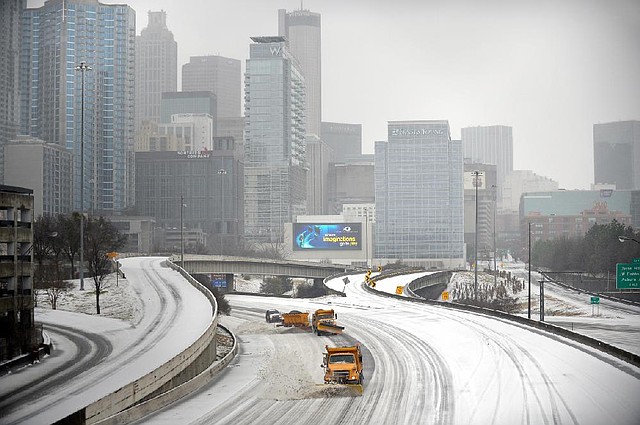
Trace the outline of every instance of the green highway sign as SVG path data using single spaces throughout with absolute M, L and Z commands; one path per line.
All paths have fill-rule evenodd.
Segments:
M 620 263 L 616 264 L 616 289 L 636 289 L 640 288 L 640 258 L 635 258 L 632 263 Z
M 595 297 L 591 297 L 591 304 L 600 304 L 600 299 L 601 298 L 593 296 Z

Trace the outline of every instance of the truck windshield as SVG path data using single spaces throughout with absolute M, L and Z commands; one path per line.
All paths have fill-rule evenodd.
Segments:
M 350 354 L 337 354 L 335 355 L 331 355 L 330 358 L 330 363 L 355 363 L 354 355 Z

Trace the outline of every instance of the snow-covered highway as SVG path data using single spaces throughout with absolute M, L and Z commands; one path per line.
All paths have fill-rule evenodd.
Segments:
M 50 334 L 55 347 L 53 354 L 36 367 L 25 368 L 15 373 L 0 378 L 0 424 L 47 424 L 57 421 L 131 382 L 165 363 L 195 341 L 210 324 L 213 309 L 208 300 L 180 275 L 162 264 L 166 258 L 152 257 L 121 259 L 123 270 L 142 303 L 143 313 L 139 322 L 134 323 L 92 315 L 49 310 L 37 310 L 36 318 Z
M 636 424 L 640 413 L 637 397 L 640 392 L 640 369 L 616 358 L 561 337 L 510 322 L 481 315 L 371 295 L 362 288 L 363 275 L 352 276 L 345 290 L 348 297 L 329 297 L 313 300 L 256 297 L 236 295 L 228 296 L 233 308 L 232 316 L 221 321 L 238 335 L 241 353 L 219 378 L 201 391 L 145 419 L 144 423 L 222 424 L 287 423 L 502 424 Z M 365 346 L 365 389 L 362 397 L 330 397 L 330 386 L 322 385 L 321 357 L 325 344 L 337 345 L 350 342 L 349 337 L 359 341 Z M 277 329 L 264 322 L 264 310 L 269 309 L 310 311 L 322 307 L 333 307 L 338 312 L 338 321 L 346 327 L 344 336 L 321 337 L 290 329 Z

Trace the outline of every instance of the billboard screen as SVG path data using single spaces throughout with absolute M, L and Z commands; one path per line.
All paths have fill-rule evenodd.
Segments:
M 361 238 L 361 223 L 293 223 L 293 250 L 361 250 L 362 243 Z

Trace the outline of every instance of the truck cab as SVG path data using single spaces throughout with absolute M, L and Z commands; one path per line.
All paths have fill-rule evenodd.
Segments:
M 324 380 L 325 383 L 350 384 L 362 385 L 364 378 L 362 372 L 362 354 L 359 343 L 354 346 L 346 347 L 330 347 L 326 346 L 326 351 L 323 358 L 323 367 L 325 371 Z

